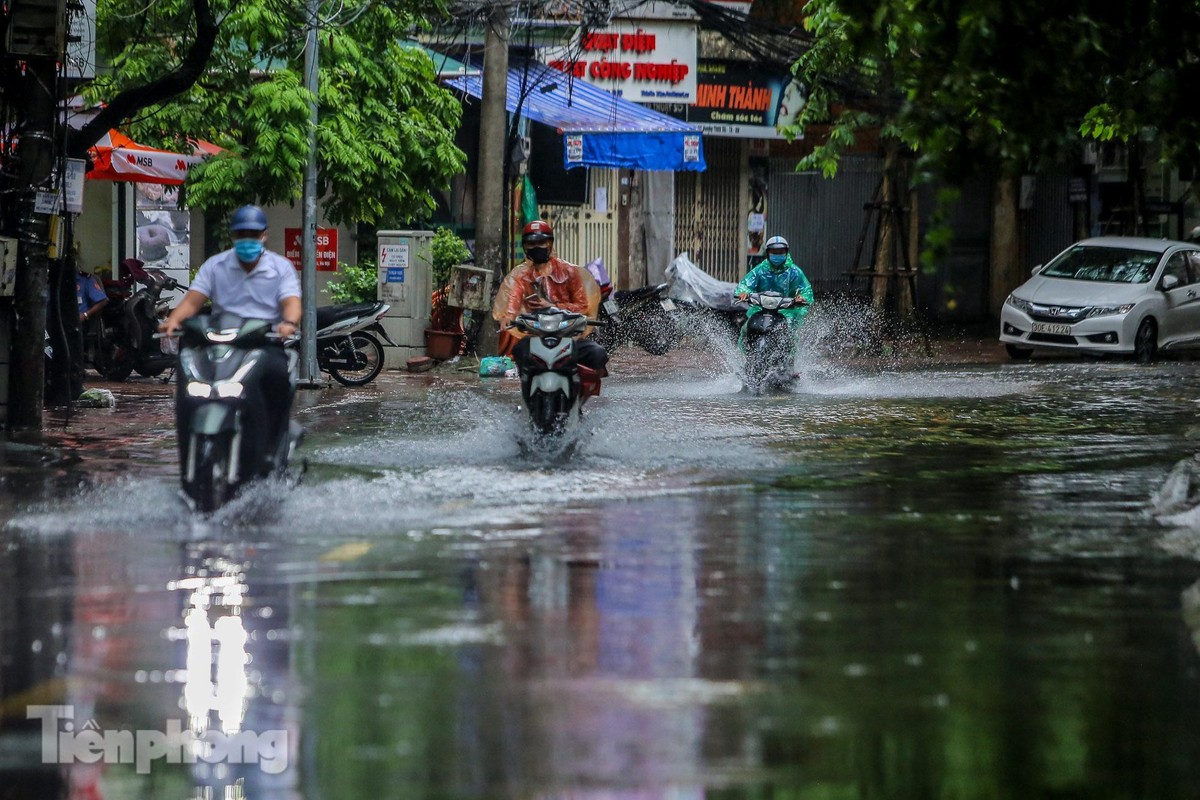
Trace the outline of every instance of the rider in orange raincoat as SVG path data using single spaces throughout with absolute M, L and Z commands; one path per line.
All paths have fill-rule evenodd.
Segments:
M 505 327 L 520 314 L 552 306 L 594 317 L 599 296 L 594 280 L 587 276 L 595 290 L 591 292 L 585 280 L 586 271 L 552 254 L 554 236 L 550 224 L 540 220 L 534 220 L 525 226 L 521 240 L 527 259 L 506 277 L 492 314 Z M 608 356 L 604 348 L 587 338 L 580 337 L 576 342 L 576 355 L 578 362 L 604 375 Z M 528 355 L 529 343 L 522 338 L 511 344 L 512 356 L 520 370 Z M 502 338 L 502 351 L 507 349 Z

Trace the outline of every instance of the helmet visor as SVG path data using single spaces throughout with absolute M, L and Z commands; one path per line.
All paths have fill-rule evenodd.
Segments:
M 553 236 L 545 233 L 532 233 L 523 237 L 522 241 L 523 247 L 535 247 L 543 245 L 553 240 Z

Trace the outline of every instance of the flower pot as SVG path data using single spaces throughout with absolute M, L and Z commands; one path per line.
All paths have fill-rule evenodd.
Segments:
M 444 361 L 458 355 L 463 334 L 459 332 L 425 329 L 426 354 L 433 359 Z

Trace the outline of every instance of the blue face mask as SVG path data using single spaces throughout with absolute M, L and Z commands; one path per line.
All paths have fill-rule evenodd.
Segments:
M 235 243 L 235 250 L 237 257 L 240 261 L 248 263 L 254 261 L 260 257 L 264 249 L 263 243 L 257 239 L 238 239 Z
M 768 257 L 769 263 L 774 267 L 778 267 L 783 266 L 786 262 L 788 257 L 786 253 L 784 254 L 769 254 Z

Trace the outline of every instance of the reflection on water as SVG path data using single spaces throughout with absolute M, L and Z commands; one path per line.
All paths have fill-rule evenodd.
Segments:
M 163 764 L 144 777 L 118 766 L 73 764 L 60 775 L 75 796 L 565 798 L 656 800 L 671 798 L 1192 797 L 1200 778 L 1200 656 L 1193 644 L 1200 542 L 1187 460 L 1195 369 L 1187 362 L 1148 368 L 1081 362 L 961 369 L 813 370 L 793 396 L 747 398 L 721 362 L 661 376 L 651 368 L 606 382 L 570 459 L 543 460 L 522 450 L 513 383 L 446 382 L 324 397 L 301 411 L 313 470 L 295 492 L 267 486 L 202 524 L 176 503 L 169 469 L 79 479 L 67 466 L 61 477 L 4 507 L 7 591 L 0 593 L 0 683 L 6 727 L 32 697 L 56 697 L 104 727 L 160 728 L 177 718 L 193 733 L 285 732 L 287 769 L 271 774 L 252 764 Z

